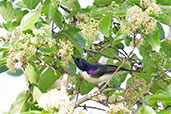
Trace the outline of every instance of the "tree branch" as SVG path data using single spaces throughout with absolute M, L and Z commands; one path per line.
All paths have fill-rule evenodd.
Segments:
M 88 106 L 84 104 L 85 105 L 80 105 L 77 107 L 83 107 L 84 109 L 89 108 L 95 109 L 103 111 L 106 111 L 104 109 L 96 107 L 90 106 Z

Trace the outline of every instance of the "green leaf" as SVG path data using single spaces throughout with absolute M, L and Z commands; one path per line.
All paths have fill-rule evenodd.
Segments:
M 27 6 L 22 2 L 24 1 L 19 1 L 15 4 L 23 8 L 27 8 Z
M 159 114 L 171 114 L 171 110 L 167 109 L 169 110 L 161 110 L 158 112 L 156 113 Z
M 6 73 L 12 76 L 21 76 L 23 73 L 24 72 L 20 69 L 15 69 L 16 72 L 11 72 L 9 71 Z
M 110 82 L 110 85 L 115 86 L 113 87 L 119 88 L 122 83 L 126 78 L 127 74 L 125 73 L 126 74 L 119 75 L 115 75 Z
M 24 15 L 28 13 L 28 11 L 27 10 L 23 10 L 23 12 L 20 8 L 16 8 L 18 9 L 15 9 L 14 14 L 15 12 L 16 21 L 20 23 L 20 22 Z
M 74 36 L 77 41 L 78 42 L 80 46 L 85 47 L 86 41 L 84 37 L 81 32 L 79 32 L 74 35 Z
M 81 10 L 83 14 L 90 13 L 91 9 L 92 11 L 93 6 L 87 6 L 86 8 L 82 8 Z
M 23 2 L 27 8 L 31 9 L 31 10 L 35 8 L 38 4 L 40 1 L 41 0 L 23 0 Z
M 48 18 L 49 13 L 48 15 L 49 11 L 50 3 L 51 1 L 50 0 L 46 0 L 43 5 L 42 7 L 42 11 L 41 9 L 42 13 L 46 14 L 44 15 L 48 17 L 46 18 Z
M 1 64 L 0 67 L 0 73 L 7 71 L 8 69 L 5 64 Z
M 29 92 L 25 90 L 26 91 L 22 91 L 18 96 L 16 99 L 16 100 L 11 106 L 9 113 L 12 114 L 20 114 L 22 112 L 30 110 L 29 109 L 29 104 L 28 100 L 30 97 L 30 92 Z
M 125 33 L 124 34 L 120 28 L 118 32 L 117 32 L 115 37 L 112 43 L 112 46 L 114 46 L 120 43 L 121 41 L 127 37 L 127 35 Z
M 171 7 L 167 6 L 160 6 L 161 11 L 170 17 L 171 17 Z
M 33 11 L 29 13 L 28 13 L 25 15 L 24 16 L 21 21 L 21 25 L 20 23 L 21 26 L 23 31 L 31 28 L 39 19 L 41 13 L 40 9 L 39 11 Z
M 28 64 L 25 69 L 26 74 L 28 77 L 30 82 L 36 84 L 37 84 L 39 76 L 38 75 L 36 70 L 34 66 L 30 64 Z
M 161 43 L 161 51 L 165 52 L 165 55 L 166 53 L 168 57 L 171 57 L 171 40 L 170 39 L 166 39 L 162 42 Z
M 42 93 L 38 87 L 34 86 L 33 93 L 33 102 L 38 101 L 40 97 L 42 94 Z
M 158 108 L 158 106 L 157 101 L 152 101 L 148 100 L 153 96 L 149 95 L 146 95 L 144 98 L 144 103 L 145 103 L 151 106 L 156 109 Z
M 159 30 L 159 37 L 160 41 L 164 39 L 165 39 L 165 33 L 163 28 L 161 24 L 159 23 L 157 23 L 157 26 Z
M 144 62 L 143 67 L 143 71 L 147 72 L 148 73 L 152 73 L 156 72 L 156 67 L 155 69 L 156 64 L 155 60 L 152 58 L 149 57 L 151 56 L 146 56 L 144 57 L 143 58 L 143 64 Z
M 74 75 L 76 74 L 76 68 L 75 64 L 74 64 L 71 62 L 69 62 L 69 74 Z
M 167 26 L 171 26 L 171 18 L 167 15 L 164 13 L 160 13 L 162 14 L 158 14 L 158 16 L 154 15 L 151 16 L 153 17 L 157 20 L 164 24 L 169 25 Z
M 117 15 L 124 15 L 124 17 L 126 13 L 128 8 L 131 8 L 127 6 L 122 6 L 120 7 L 114 11 L 114 14 Z
M 0 13 L 5 20 L 8 21 L 12 21 L 14 18 L 14 8 L 13 8 L 11 3 L 6 0 L 2 1 L 0 1 Z
M 61 21 L 63 21 L 61 12 L 58 10 L 57 9 L 53 18 L 53 20 L 60 29 L 64 26 L 62 24 L 64 23 Z
M 71 1 L 71 2 L 67 0 L 62 0 L 62 2 L 61 3 L 71 9 L 73 9 L 71 10 L 77 13 L 80 9 L 81 7 L 78 0 Z
M 156 0 L 157 4 L 169 6 L 171 5 L 171 2 L 168 0 Z
M 152 108 L 148 106 L 143 104 L 143 105 L 139 110 L 138 108 L 137 114 L 156 114 L 156 113 Z
M 110 5 L 111 4 L 113 0 L 94 0 L 93 5 Z
M 38 83 L 38 86 L 41 91 L 42 92 L 46 92 L 55 82 L 60 76 L 60 73 L 57 73 L 57 75 L 55 75 L 54 70 L 53 70 L 49 68 L 41 75 L 41 76 Z
M 97 84 L 93 84 L 83 79 L 80 87 L 80 91 L 81 95 L 87 94 L 89 92 L 96 86 L 97 86 Z M 77 86 L 78 88 L 78 84 L 81 82 L 77 81 Z
M 32 111 L 20 113 L 23 114 L 47 114 L 42 112 L 42 111 L 35 110 L 32 110 Z
M 73 0 L 75 1 L 71 4 L 70 4 L 73 11 L 79 11 L 81 7 L 78 0 Z
M 16 27 L 16 25 L 14 24 L 16 24 L 14 20 L 14 22 L 8 21 L 7 23 L 3 24 L 4 28 L 9 32 L 12 32 Z
M 130 0 L 128 1 L 127 1 L 122 4 L 121 5 L 121 6 L 114 11 L 114 14 L 120 16 L 125 16 L 127 11 L 127 9 L 131 8 L 134 4 L 135 6 L 135 3 L 139 1 L 135 0 Z
M 56 12 L 57 8 L 51 4 L 50 3 L 48 14 L 48 18 L 49 20 L 53 19 L 54 16 Z
M 69 27 L 68 29 L 62 32 L 62 36 L 63 34 L 66 38 L 67 36 L 70 41 L 71 42 L 76 46 L 76 50 L 77 48 L 80 52 L 81 54 L 83 51 L 82 47 L 81 49 L 82 46 L 78 43 L 77 39 L 78 40 L 77 38 L 79 37 L 74 35 L 75 34 L 77 34 L 80 30 L 76 28 L 72 27 L 71 28 Z
M 28 112 L 23 112 L 20 114 L 52 114 L 48 111 L 40 111 L 36 110 L 32 110 Z M 56 114 L 56 113 L 55 112 L 55 114 Z
M 158 101 L 171 102 L 171 96 L 160 94 L 156 94 L 158 95 L 154 95 L 148 100 L 153 101 Z
M 90 15 L 90 17 L 99 17 L 106 13 L 107 13 L 107 12 L 109 9 L 109 7 L 95 7 L 91 10 Z
M 160 48 L 160 44 L 159 35 L 159 30 L 157 27 L 153 32 L 146 35 L 145 34 L 145 38 L 149 43 L 152 47 L 152 49 L 158 52 L 159 52 Z
M 104 34 L 104 36 L 109 37 L 110 33 L 110 30 L 112 22 L 112 13 L 108 13 L 105 17 L 103 17 L 99 24 L 100 32 Z

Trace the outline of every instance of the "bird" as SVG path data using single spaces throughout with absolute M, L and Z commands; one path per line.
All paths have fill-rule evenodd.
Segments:
M 116 70 L 118 67 L 118 66 L 106 64 L 105 65 L 101 64 L 90 64 L 85 60 L 81 58 L 72 56 L 72 58 L 73 58 L 76 65 L 77 66 L 82 77 L 89 82 L 94 83 L 101 83 L 105 82 L 110 79 L 111 79 L 113 74 Z M 134 72 L 134 70 L 129 70 L 121 67 L 117 73 L 118 74 L 122 74 L 126 72 Z M 137 72 L 136 70 L 135 72 Z

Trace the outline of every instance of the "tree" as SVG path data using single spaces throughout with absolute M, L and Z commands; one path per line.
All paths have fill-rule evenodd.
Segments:
M 171 2 L 168 0 L 107 0 L 94 0 L 93 5 L 82 9 L 78 0 L 23 0 L 15 2 L 12 0 L 10 1 L 4 0 L 0 2 L 0 13 L 7 23 L 0 24 L 0 26 L 10 32 L 4 37 L 0 37 L 1 42 L 3 45 L 0 49 L 0 72 L 4 72 L 9 70 L 17 75 L 16 63 L 20 68 L 25 76 L 28 89 L 21 92 L 13 103 L 9 112 L 4 112 L 4 114 L 49 114 L 54 113 L 64 114 L 73 113 L 75 108 L 79 107 L 99 109 L 104 111 L 106 110 L 93 106 L 92 107 L 80 104 L 88 100 L 93 100 L 108 107 L 107 114 L 127 114 L 131 113 L 144 114 L 167 114 L 171 113 L 171 87 L 170 83 L 171 81 L 169 73 L 171 73 L 171 39 L 165 37 L 165 32 L 161 23 L 171 26 L 171 19 L 169 16 Z M 88 62 L 93 64 L 98 63 L 101 57 L 105 57 L 107 60 L 106 64 L 111 64 L 119 66 L 113 75 L 112 79 L 106 82 L 98 89 L 97 84 L 93 84 L 82 79 L 80 75 L 76 70 L 76 66 L 71 56 L 73 56 L 85 58 Z M 126 82 L 126 88 L 120 88 L 120 86 L 125 80 L 128 75 L 128 72 L 121 75 L 114 75 L 121 67 L 138 71 L 130 74 L 131 76 Z M 86 95 L 75 101 L 73 99 L 80 95 Z

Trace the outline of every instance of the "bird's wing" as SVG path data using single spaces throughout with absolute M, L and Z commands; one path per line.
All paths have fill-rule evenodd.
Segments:
M 90 75 L 95 78 L 97 78 L 105 74 L 112 74 L 116 69 L 116 67 L 104 65 L 100 65 L 96 68 L 97 69 L 93 71 Z
M 93 70 L 93 72 L 89 74 L 93 77 L 96 78 L 97 78 L 105 74 L 110 74 L 114 73 L 114 72 L 118 67 L 119 66 L 111 65 L 100 65 L 95 69 L 97 70 Z M 120 71 L 131 71 L 129 70 L 124 68 L 120 68 L 119 72 Z

